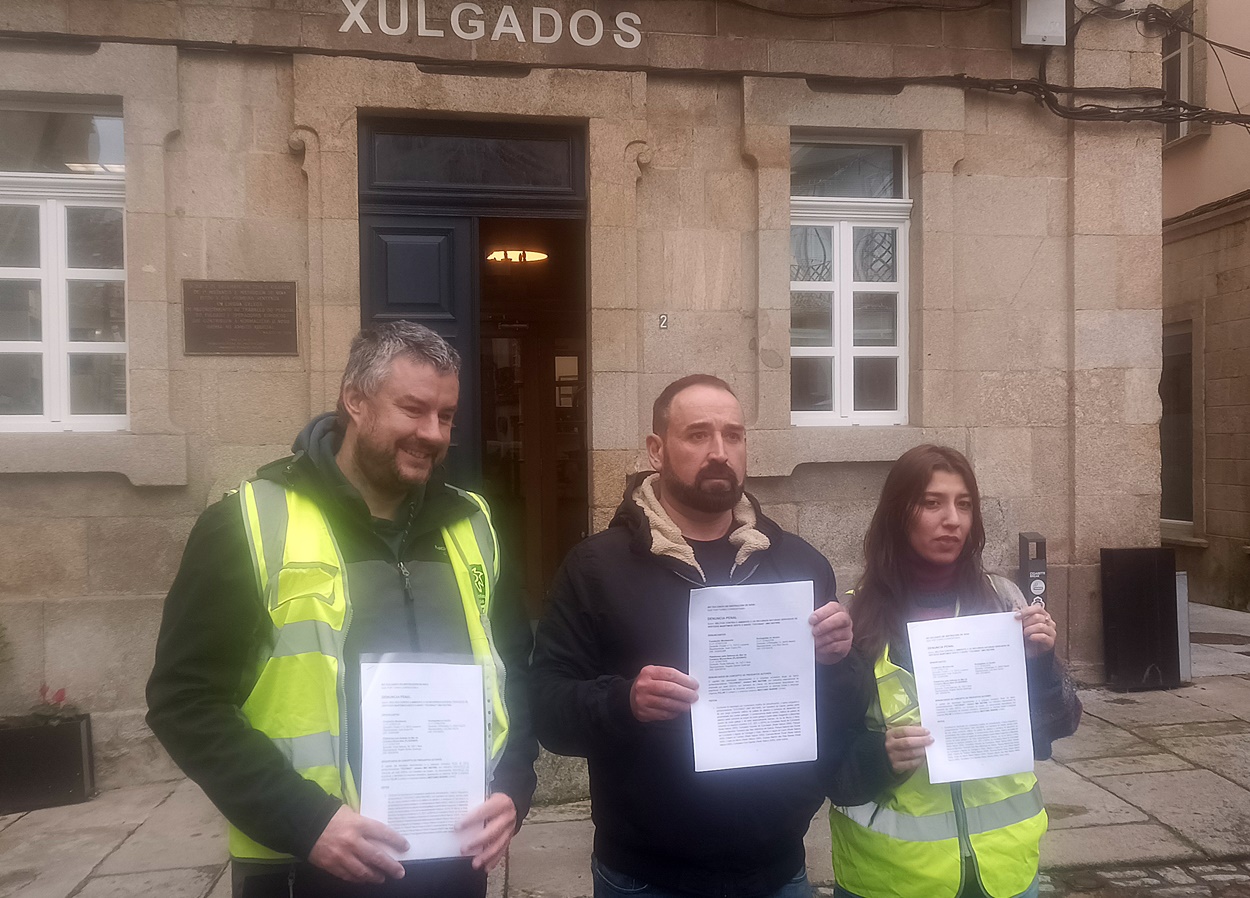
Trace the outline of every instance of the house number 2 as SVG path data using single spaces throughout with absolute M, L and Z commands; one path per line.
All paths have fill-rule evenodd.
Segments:
M 659 329 L 668 329 L 669 325 L 669 316 L 666 314 L 659 314 Z

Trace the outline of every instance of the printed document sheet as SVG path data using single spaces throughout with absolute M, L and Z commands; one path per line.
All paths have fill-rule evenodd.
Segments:
M 699 698 L 691 708 L 696 772 L 815 760 L 817 756 L 814 640 L 808 620 L 813 610 L 813 583 L 805 582 L 711 587 L 691 590 L 689 620 L 690 675 L 699 683 Z
M 985 778 L 1034 770 L 1022 626 L 1012 611 L 908 623 L 908 627 L 922 724 L 932 733 L 934 741 L 926 750 L 930 782 L 941 783 Z
M 410 849 L 400 860 L 460 857 L 460 838 L 452 831 L 457 822 L 486 799 L 485 704 L 482 669 L 477 665 L 385 661 L 380 663 L 364 662 L 361 666 L 362 734 L 361 814 L 387 824 L 410 841 Z

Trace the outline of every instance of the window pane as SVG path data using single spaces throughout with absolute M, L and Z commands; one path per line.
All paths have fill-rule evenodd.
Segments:
M 896 229 L 854 228 L 853 240 L 854 264 L 854 279 L 858 282 L 896 282 L 896 255 L 897 233 Z
M 124 173 L 123 129 L 121 115 L 94 115 L 86 113 L 42 112 L 0 110 L 0 171 L 96 174 L 108 172 Z
M 461 186 L 477 187 L 498 186 L 510 188 L 529 187 L 571 191 L 573 186 L 572 142 L 558 139 L 504 138 L 446 135 L 419 135 L 378 133 L 374 136 L 376 180 L 392 184 Z
M 791 196 L 857 197 L 862 198 L 899 198 L 903 197 L 902 148 L 898 146 L 866 146 L 811 144 L 792 144 L 791 155 Z
M 1163 62 L 1163 88 L 1168 99 L 1181 99 L 1181 56 L 1175 55 Z
M 833 296 L 832 292 L 791 292 L 791 345 L 807 347 L 831 347 L 833 343 L 833 329 L 832 318 Z
M 39 227 L 39 209 L 35 206 L 0 205 L 0 266 L 36 268 L 40 266 Z
M 856 411 L 893 411 L 898 409 L 898 393 L 897 360 L 893 358 L 855 358 L 854 363 L 854 407 Z
M 792 411 L 833 411 L 833 360 L 829 358 L 791 358 L 791 377 Z
M 1166 334 L 1163 340 L 1163 365 L 1159 389 L 1162 405 L 1162 414 L 1159 427 L 1161 455 L 1161 517 L 1171 520 L 1193 521 L 1193 446 L 1192 333 Z
M 121 209 L 96 207 L 72 207 L 66 209 L 67 223 L 67 249 L 70 268 L 119 269 L 124 268 L 123 235 L 123 213 Z
M 31 280 L 0 280 L 0 340 L 42 340 L 41 325 L 41 285 L 39 281 Z
M 853 342 L 855 346 L 897 346 L 897 293 L 876 293 L 856 292 L 853 301 L 853 315 L 854 325 Z
M 99 415 L 126 414 L 125 354 L 77 354 L 71 353 L 69 357 L 70 377 L 70 413 L 77 415 Z
M 121 342 L 125 340 L 125 307 L 123 282 L 113 281 L 86 281 L 70 280 L 68 284 L 68 314 L 69 340 L 77 341 Z
M 790 277 L 792 281 L 832 282 L 832 232 L 831 228 L 807 227 L 791 227 L 791 243 L 792 257 Z
M 43 413 L 42 357 L 37 353 L 8 354 L 0 352 L 0 415 L 39 415 Z

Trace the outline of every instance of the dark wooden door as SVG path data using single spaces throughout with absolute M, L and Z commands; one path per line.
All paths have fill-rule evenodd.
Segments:
M 442 335 L 461 355 L 460 402 L 448 464 L 449 480 L 470 487 L 477 487 L 481 468 L 481 440 L 478 396 L 480 387 L 479 305 L 476 275 L 477 218 L 414 214 L 362 213 L 360 218 L 362 253 L 362 327 L 399 319 L 416 321 Z

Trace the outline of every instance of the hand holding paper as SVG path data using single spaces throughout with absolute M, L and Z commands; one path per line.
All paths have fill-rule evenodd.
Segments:
M 361 664 L 363 751 L 361 813 L 384 823 L 410 843 L 398 860 L 418 860 L 461 856 L 464 846 L 455 826 L 486 801 L 485 697 L 482 670 L 478 665 L 391 661 Z
M 1024 644 L 1020 622 L 1013 611 L 908 623 L 909 634 L 921 720 L 933 735 L 933 744 L 926 749 L 930 783 L 940 783 L 992 777 L 1033 770 L 1033 749 L 1029 713 Z
M 690 712 L 691 707 L 698 699 L 698 683 L 691 677 L 673 668 L 649 665 L 642 668 L 631 687 L 630 696 L 630 708 L 635 717 L 642 722 L 650 722 L 674 719 L 682 714 Z
M 691 676 L 701 684 L 698 701 L 691 708 L 696 772 L 815 760 L 817 756 L 815 716 L 815 653 L 812 626 L 813 583 L 801 582 L 713 587 L 691 590 L 689 628 Z

